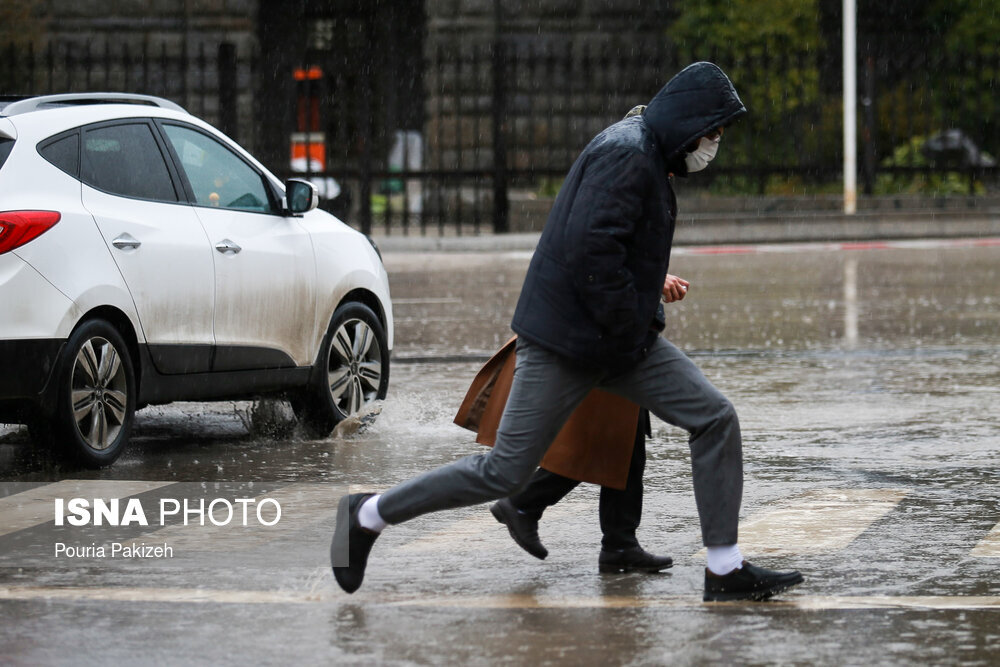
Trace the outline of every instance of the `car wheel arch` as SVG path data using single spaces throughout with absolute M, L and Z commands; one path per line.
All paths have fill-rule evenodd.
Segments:
M 119 309 L 112 306 L 99 306 L 88 311 L 82 316 L 74 328 L 74 331 L 87 322 L 97 319 L 104 320 L 113 326 L 124 339 L 133 362 L 136 386 L 136 395 L 138 395 L 138 390 L 141 386 L 141 366 L 139 352 L 139 343 L 138 336 L 128 315 Z
M 327 321 L 328 323 L 332 317 L 334 312 L 339 308 L 348 303 L 355 302 L 360 303 L 370 308 L 377 316 L 384 329 L 387 325 L 385 312 L 382 304 L 376 295 L 372 292 L 364 288 L 356 288 L 346 293 L 333 310 L 328 314 Z

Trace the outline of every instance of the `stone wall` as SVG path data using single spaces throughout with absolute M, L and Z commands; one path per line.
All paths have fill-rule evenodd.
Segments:
M 51 47 L 54 58 L 51 90 L 34 90 L 29 92 L 72 92 L 89 89 L 147 93 L 168 97 L 214 125 L 221 125 L 223 113 L 219 105 L 219 49 L 221 44 L 233 45 L 239 63 L 236 81 L 224 82 L 234 86 L 238 96 L 237 125 L 230 132 L 253 149 L 253 76 L 251 64 L 256 45 L 257 0 L 39 0 L 45 19 L 44 41 L 34 46 L 39 57 L 48 59 Z

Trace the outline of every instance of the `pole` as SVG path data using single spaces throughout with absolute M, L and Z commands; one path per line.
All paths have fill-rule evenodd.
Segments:
M 843 0 L 843 130 L 844 152 L 843 174 L 844 186 L 844 214 L 855 215 L 857 206 L 857 177 L 856 104 L 857 93 L 856 88 L 856 23 L 855 0 Z
M 495 19 L 494 24 L 494 41 L 492 71 L 493 85 L 493 102 L 492 119 L 494 171 L 493 175 L 494 195 L 493 228 L 495 233 L 505 233 L 509 231 L 509 215 L 507 157 L 504 129 L 506 110 L 506 63 L 501 0 L 494 0 Z

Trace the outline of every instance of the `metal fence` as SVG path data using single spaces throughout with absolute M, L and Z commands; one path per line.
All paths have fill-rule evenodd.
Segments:
M 111 91 L 149 94 L 172 99 L 252 149 L 254 137 L 247 111 L 252 103 L 257 65 L 254 53 L 238 53 L 234 43 L 210 44 L 200 43 L 189 52 L 167 43 L 132 42 L 124 40 L 113 48 L 108 41 L 98 50 L 86 42 L 49 43 L 43 48 L 22 47 L 11 44 L 2 50 L 3 56 L 0 65 L 0 95 L 31 95 L 65 92 Z
M 577 154 L 597 132 L 652 96 L 669 77 L 687 63 L 703 58 L 718 62 L 732 77 L 751 113 L 726 135 L 718 160 L 697 180 L 714 192 L 729 194 L 794 194 L 837 191 L 841 168 L 840 95 L 838 70 L 826 68 L 817 53 L 777 59 L 765 54 L 638 53 L 625 42 L 581 43 L 568 38 L 539 40 L 504 39 L 426 48 L 421 103 L 424 113 L 418 127 L 400 127 L 393 111 L 389 73 L 368 71 L 344 81 L 344 73 L 308 62 L 287 75 L 288 104 L 297 108 L 292 128 L 255 117 L 255 102 L 261 93 L 261 63 L 254 53 L 225 42 L 178 49 L 175 44 L 108 45 L 96 51 L 84 43 L 50 44 L 41 49 L 8 46 L 0 63 L 0 95 L 103 90 L 149 93 L 170 98 L 219 127 L 253 151 L 256 145 L 286 144 L 290 161 L 268 165 L 281 176 L 304 173 L 340 195 L 326 205 L 366 232 L 459 234 L 511 230 L 511 199 L 552 196 Z M 930 51 L 905 64 L 863 58 L 858 71 L 861 91 L 859 147 L 862 191 L 869 194 L 906 192 L 979 193 L 997 188 L 996 157 L 1000 148 L 1000 113 L 997 90 L 1000 54 L 970 45 L 967 55 L 934 56 Z

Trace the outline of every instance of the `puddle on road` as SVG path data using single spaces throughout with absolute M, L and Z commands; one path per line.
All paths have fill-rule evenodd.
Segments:
M 246 612 L 245 602 L 280 603 L 284 624 L 275 663 L 340 651 L 349 662 L 377 662 L 394 655 L 402 662 L 620 662 L 625 654 L 640 663 L 766 662 L 995 662 L 1000 456 L 1000 303 L 994 293 L 1000 248 L 699 257 L 678 256 L 671 271 L 693 281 L 690 296 L 669 312 L 668 334 L 736 404 L 745 437 L 744 553 L 768 566 L 800 568 L 807 581 L 778 605 L 701 606 L 703 566 L 684 432 L 656 420 L 650 439 L 640 540 L 651 551 L 673 555 L 677 565 L 665 576 L 602 577 L 595 572 L 600 543 L 597 489 L 585 484 L 546 514 L 540 529 L 551 556 L 542 563 L 522 553 L 482 506 L 420 518 L 387 531 L 376 546 L 364 590 L 349 599 L 334 588 L 324 558 L 330 528 L 313 529 L 313 519 L 334 511 L 336 491 L 352 484 L 378 490 L 483 447 L 450 421 L 479 363 L 454 359 L 489 355 L 509 336 L 509 321 L 527 262 L 525 256 L 388 256 L 398 326 L 390 393 L 371 427 L 323 440 L 253 436 L 239 415 L 245 404 L 173 404 L 140 412 L 136 443 L 114 467 L 96 472 L 25 466 L 14 454 L 26 448 L 23 435 L 0 429 L 0 478 L 38 485 L 68 477 L 90 480 L 154 480 L 253 485 L 254 494 L 276 481 L 277 496 L 310 508 L 289 539 L 242 569 L 233 567 L 230 551 L 243 544 L 219 539 L 218 570 L 114 573 L 113 578 L 60 570 L 26 571 L 32 587 L 107 587 L 108 597 L 129 602 L 45 600 L 46 591 L 4 603 L 54 628 L 83 621 L 162 624 L 163 603 L 192 600 L 191 577 L 210 576 L 220 598 L 183 607 L 188 646 L 198 631 L 231 619 L 222 635 L 200 643 L 200 659 L 273 633 L 273 613 Z M 451 358 L 443 363 L 407 363 L 406 358 Z M 193 535 L 177 533 L 176 541 L 200 548 Z M 134 653 L 134 644 L 110 644 L 113 651 Z M 292 604 L 319 597 L 326 605 Z

